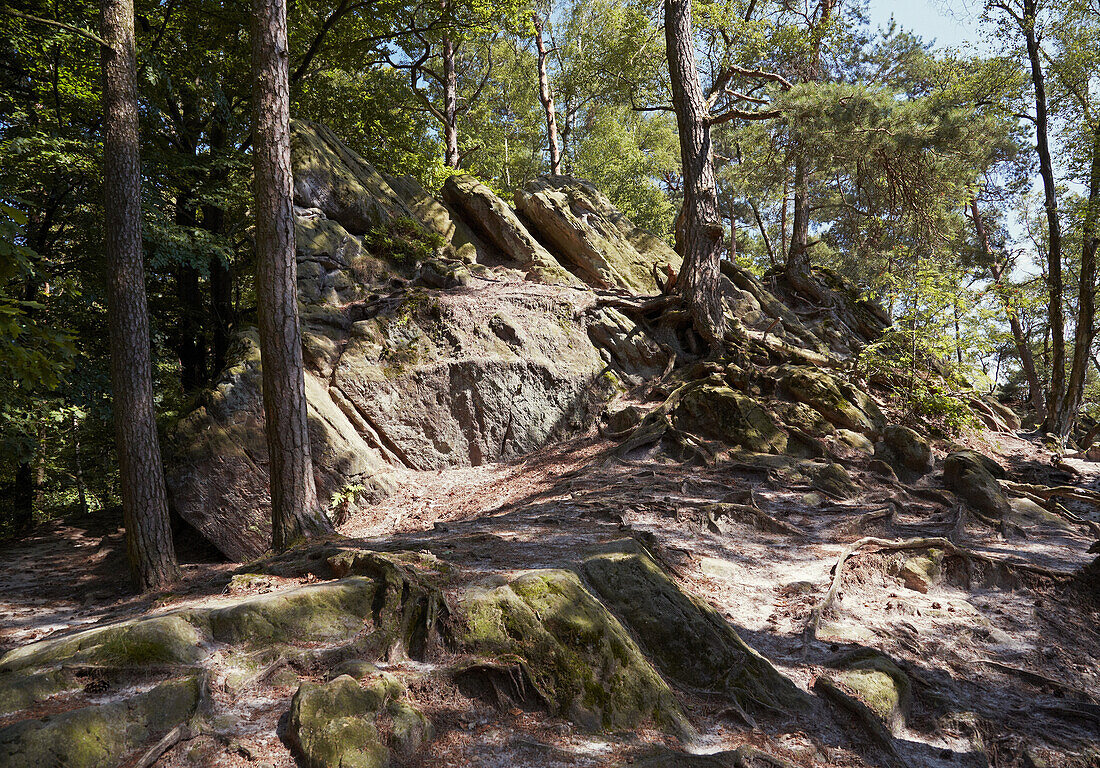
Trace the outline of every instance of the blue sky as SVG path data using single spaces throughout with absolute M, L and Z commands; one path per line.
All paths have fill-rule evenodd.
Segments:
M 937 47 L 959 47 L 979 42 L 978 20 L 984 5 L 980 0 L 869 0 L 870 17 L 873 24 L 886 27 L 892 15 L 900 25 L 916 33 L 927 40 L 935 39 Z

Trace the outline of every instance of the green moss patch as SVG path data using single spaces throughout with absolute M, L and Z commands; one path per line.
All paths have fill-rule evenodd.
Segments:
M 526 573 L 507 584 L 470 589 L 460 601 L 459 643 L 465 650 L 493 659 L 511 657 L 524 661 L 534 687 L 553 714 L 563 715 L 586 728 L 615 730 L 632 728 L 648 721 L 681 734 L 691 730 L 670 689 L 645 658 L 637 644 L 613 615 L 582 586 L 576 574 L 562 570 L 539 570 Z
M 187 722 L 194 715 L 199 702 L 201 681 L 197 676 L 186 679 L 166 682 L 147 692 L 123 701 L 72 710 L 41 719 L 21 721 L 0 730 L 0 766 L 8 767 L 33 766 L 37 768 L 111 768 L 125 762 L 123 757 L 174 727 Z
M 724 692 L 748 709 L 787 710 L 801 705 L 806 700 L 801 691 L 741 638 L 725 619 L 706 603 L 685 593 L 646 553 L 636 551 L 604 554 L 590 558 L 584 565 L 585 575 L 609 607 L 631 629 L 648 655 L 667 676 L 689 686 Z

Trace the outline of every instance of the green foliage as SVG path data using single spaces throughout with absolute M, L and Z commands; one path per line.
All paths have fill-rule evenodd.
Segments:
M 399 217 L 388 221 L 385 226 L 373 228 L 364 238 L 364 244 L 367 250 L 377 257 L 406 263 L 415 264 L 431 258 L 437 251 L 445 246 L 446 240 L 438 233 L 426 230 L 418 222 L 406 217 Z
M 881 339 L 861 349 L 856 370 L 867 379 L 888 385 L 901 403 L 904 411 L 903 421 L 910 423 L 920 421 L 940 426 L 947 434 L 957 434 L 967 428 L 978 425 L 972 411 L 960 394 L 959 380 L 952 366 L 940 363 L 934 352 L 912 332 L 894 328 L 887 331 Z

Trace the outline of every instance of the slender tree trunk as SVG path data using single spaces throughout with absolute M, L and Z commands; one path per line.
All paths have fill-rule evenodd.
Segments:
M 74 409 L 71 415 L 71 425 L 74 448 L 75 480 L 78 496 L 78 504 L 82 515 L 87 515 L 89 511 L 87 499 L 86 487 L 83 476 L 81 443 L 78 418 Z
M 722 297 L 719 292 L 720 260 L 724 230 L 720 214 L 711 155 L 711 140 L 708 116 L 695 62 L 690 0 L 664 0 L 666 46 L 674 106 L 677 118 L 683 172 L 684 198 L 680 231 L 684 261 L 676 286 L 688 307 L 696 330 L 714 350 L 722 344 L 726 328 Z
M 176 268 L 176 296 L 180 315 L 176 333 L 176 351 L 180 361 L 181 385 L 185 393 L 193 392 L 206 382 L 206 347 L 204 329 L 205 310 L 198 269 L 190 263 L 180 263 Z M 198 222 L 190 192 L 181 192 L 176 201 L 175 223 L 181 227 L 193 230 Z
M 550 86 L 547 68 L 547 60 L 548 56 L 543 37 L 543 19 L 536 13 L 532 13 L 532 21 L 535 31 L 535 38 L 538 56 L 539 98 L 544 110 L 547 127 L 550 163 L 550 174 L 555 175 L 561 175 L 561 161 L 553 93 Z
M 141 591 L 160 588 L 176 580 L 179 574 L 169 523 L 165 486 L 154 410 L 148 316 L 142 248 L 138 114 L 133 0 L 101 0 L 103 39 L 110 45 L 102 47 L 104 78 L 104 174 L 108 317 L 110 334 L 113 401 L 122 500 L 128 552 L 134 582 Z
M 1046 414 L 1043 425 L 1043 431 L 1057 431 L 1057 413 L 1065 393 L 1065 343 L 1062 268 L 1062 240 L 1057 201 L 1057 191 L 1048 138 L 1049 120 L 1041 51 L 1036 32 L 1037 0 L 1023 0 L 1024 22 L 1022 26 L 1029 58 L 1036 109 L 1036 145 L 1044 191 L 1044 205 L 1048 226 L 1047 276 L 1049 293 L 1048 310 L 1051 337 L 1050 382 L 1047 398 Z
M 30 462 L 19 462 L 16 467 L 12 496 L 14 513 L 12 523 L 14 531 L 18 535 L 26 533 L 33 525 L 34 499 L 33 470 Z
M 218 256 L 211 256 L 209 263 L 210 285 L 210 310 L 213 360 L 212 371 L 216 375 L 224 369 L 227 359 L 231 328 L 234 321 L 232 298 L 232 277 L 227 262 Z M 202 222 L 205 230 L 219 236 L 225 234 L 225 210 L 219 205 L 206 202 L 203 206 Z M 226 147 L 225 117 L 219 114 L 215 119 L 210 134 L 210 145 L 212 153 L 218 153 Z M 227 180 L 227 170 L 219 164 L 211 173 L 211 183 L 217 187 Z
M 782 205 L 780 217 L 780 252 L 785 255 L 788 253 L 787 222 L 788 224 L 788 182 L 785 177 L 784 182 Z
M 1017 311 L 1002 292 L 996 291 L 1008 319 L 1014 342 L 1029 389 L 1028 399 L 1037 414 L 1043 414 L 1044 408 L 1042 390 L 1031 349 L 1022 328 Z M 979 210 L 976 198 L 972 198 L 970 205 L 979 241 L 985 255 L 990 261 L 992 278 L 999 289 L 1002 278 L 1003 268 L 998 257 L 993 254 L 988 238 L 988 234 Z
M 301 538 L 331 532 L 332 526 L 318 505 L 310 449 L 296 286 L 296 268 L 290 156 L 287 28 L 285 0 L 253 0 L 252 37 L 254 148 L 257 274 L 256 289 L 262 360 L 263 397 L 271 484 L 273 547 L 281 551 Z
M 1082 402 L 1088 365 L 1095 333 L 1095 301 L 1098 239 L 1097 224 L 1100 213 L 1100 126 L 1094 129 L 1090 175 L 1088 205 L 1082 231 L 1082 252 L 1079 281 L 1078 312 L 1075 330 L 1074 349 L 1069 378 L 1065 394 L 1053 419 L 1056 434 L 1062 437 L 1069 435 Z
M 756 204 L 750 200 L 749 204 L 753 212 L 756 223 L 765 245 L 771 267 L 775 269 L 776 263 L 775 255 L 771 241 L 767 232 L 767 228 Z
M 444 140 L 445 138 L 445 163 L 449 167 L 458 169 L 461 160 L 458 144 L 457 115 L 458 111 L 457 104 L 458 95 L 455 45 L 449 30 L 444 30 L 442 38 Z
M 789 250 L 787 256 L 786 270 L 788 274 L 808 275 L 811 271 L 809 248 L 809 222 L 810 218 L 809 199 L 809 176 L 806 161 L 800 156 L 795 162 L 795 173 L 793 189 L 793 208 L 792 229 Z

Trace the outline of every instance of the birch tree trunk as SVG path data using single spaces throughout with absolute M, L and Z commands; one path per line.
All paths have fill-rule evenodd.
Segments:
M 547 66 L 548 53 L 543 38 L 543 19 L 536 13 L 532 13 L 532 21 L 535 31 L 535 37 L 538 59 L 539 98 L 544 110 L 547 128 L 550 163 L 550 174 L 555 175 L 561 175 L 561 156 L 559 144 L 553 93 L 550 87 Z

